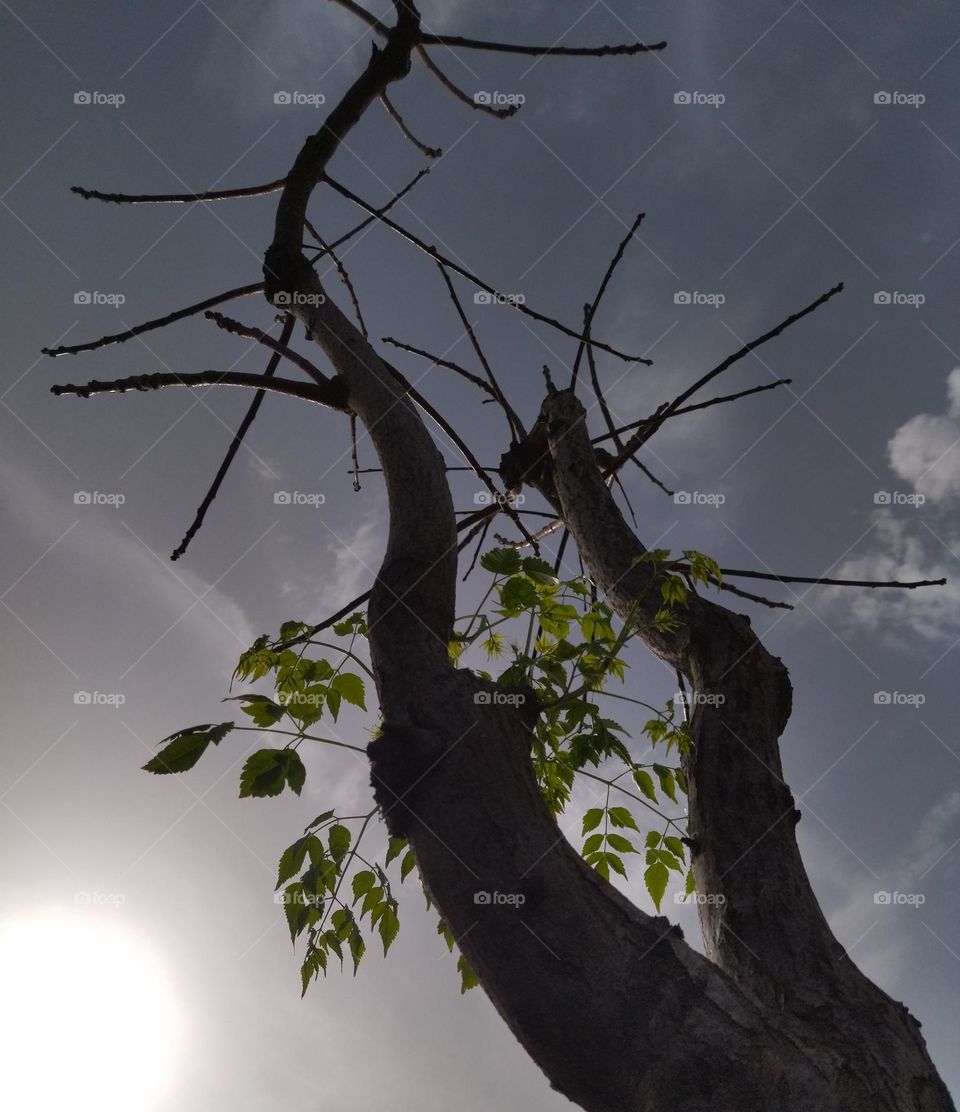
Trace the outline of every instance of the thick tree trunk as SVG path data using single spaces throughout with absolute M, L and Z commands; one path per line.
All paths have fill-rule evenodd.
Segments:
M 447 652 L 454 612 L 457 555 L 454 513 L 441 456 L 390 369 L 323 291 L 300 249 L 306 203 L 343 137 L 389 82 L 404 76 L 419 24 L 412 3 L 396 0 L 399 23 L 317 134 L 308 140 L 287 179 L 264 272 L 268 297 L 287 292 L 285 302 L 327 354 L 380 456 L 390 501 L 390 541 L 370 601 L 370 641 L 384 728 L 369 748 L 375 789 L 391 830 L 410 839 L 425 884 L 495 1006 L 553 1086 L 590 1112 L 952 1112 L 953 1106 L 928 1059 L 915 1020 L 862 977 L 835 942 L 812 894 L 794 841 L 793 799 L 782 780 L 777 742 L 789 712 L 790 688 L 785 669 L 757 643 L 746 619 L 701 599 L 692 599 L 682 630 L 668 638 L 639 625 L 653 651 L 688 675 L 696 691 L 724 694 L 723 708 L 697 710 L 688 773 L 698 889 L 727 897 L 725 907 L 702 909 L 707 957 L 692 950 L 665 918 L 647 916 L 589 868 L 562 836 L 538 789 L 530 762 L 530 735 L 537 711 L 532 699 L 516 708 L 476 700 L 493 686 L 451 666 Z M 548 397 L 536 435 L 549 443 L 551 490 L 596 582 L 619 614 L 644 595 L 649 571 L 632 560 L 644 550 L 623 521 L 602 479 L 586 436 L 582 408 L 570 393 Z M 523 898 L 524 903 L 476 902 L 481 891 Z

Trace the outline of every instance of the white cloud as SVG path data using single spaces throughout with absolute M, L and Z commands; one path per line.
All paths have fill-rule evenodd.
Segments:
M 830 588 L 824 592 L 823 603 L 838 609 L 856 623 L 870 630 L 887 630 L 900 641 L 905 628 L 930 641 L 954 640 L 960 633 L 960 580 L 956 558 L 950 552 L 960 552 L 960 538 L 939 538 L 917 521 L 908 521 L 895 517 L 889 509 L 876 512 L 871 550 L 845 561 L 833 574 L 838 578 L 887 581 L 947 578 L 946 586 L 921 588 L 915 590 Z
M 916 493 L 924 495 L 931 502 L 938 503 L 960 494 L 960 366 L 951 371 L 948 379 L 949 411 L 944 415 L 920 414 L 912 418 L 899 428 L 889 442 L 888 448 L 891 467 L 899 477 L 911 483 Z

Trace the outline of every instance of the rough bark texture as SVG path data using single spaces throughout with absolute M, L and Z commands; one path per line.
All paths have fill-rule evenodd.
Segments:
M 413 4 L 397 1 L 397 26 L 317 134 L 308 140 L 287 179 L 265 268 L 267 295 L 288 294 L 283 307 L 296 314 L 329 357 L 354 411 L 369 431 L 385 474 L 390 504 L 390 540 L 370 601 L 370 645 L 385 728 L 369 749 L 375 790 L 391 830 L 411 840 L 424 882 L 499 1012 L 554 1087 L 591 1112 L 951 1112 L 953 1106 L 928 1059 L 915 1020 L 860 975 L 833 938 L 809 887 L 794 839 L 793 800 L 781 776 L 777 742 L 791 708 L 787 670 L 758 644 L 746 618 L 693 598 L 683 628 L 669 637 L 648 629 L 649 570 L 632 562 L 643 550 L 614 505 L 587 439 L 581 405 L 567 392 L 548 397 L 533 437 L 547 465 L 533 479 L 558 502 L 591 574 L 620 615 L 640 597 L 643 635 L 654 652 L 689 676 L 695 691 L 725 694 L 722 709 L 697 708 L 688 774 L 698 888 L 727 897 L 725 908 L 702 908 L 707 957 L 692 950 L 667 920 L 642 913 L 586 865 L 563 837 L 537 789 L 530 761 L 530 734 L 537 712 L 532 696 L 517 707 L 492 703 L 493 686 L 451 665 L 446 651 L 454 614 L 457 553 L 454 514 L 442 460 L 411 402 L 374 349 L 325 294 L 300 249 L 306 203 L 342 138 L 390 82 L 404 76 L 420 30 Z M 523 905 L 476 903 L 479 892 L 525 897 Z

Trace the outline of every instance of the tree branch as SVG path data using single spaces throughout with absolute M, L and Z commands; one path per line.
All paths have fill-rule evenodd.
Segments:
M 409 129 L 402 116 L 392 103 L 385 92 L 380 95 L 380 100 L 388 114 L 395 123 L 403 136 L 423 155 L 431 159 L 439 159 L 443 153 L 441 149 L 428 146 L 419 140 Z
M 330 387 L 332 380 L 304 356 L 275 339 L 261 329 L 244 325 L 217 312 L 207 311 L 204 316 L 229 333 L 253 340 L 269 348 L 296 365 L 318 384 L 325 387 Z
M 77 186 L 71 187 L 70 191 L 86 199 L 93 199 L 103 202 L 121 204 L 179 204 L 203 202 L 213 202 L 231 199 L 243 199 L 264 196 L 277 192 L 283 188 L 286 179 L 282 178 L 262 185 L 193 193 L 171 194 L 131 194 L 109 193 Z

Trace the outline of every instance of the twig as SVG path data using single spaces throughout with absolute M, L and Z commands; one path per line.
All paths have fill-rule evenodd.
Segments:
M 400 113 L 394 106 L 384 91 L 380 98 L 382 104 L 405 138 L 418 150 L 428 158 L 437 159 L 441 157 L 443 153 L 441 149 L 428 146 L 419 140 L 409 129 Z
M 349 189 L 327 175 L 325 179 L 326 183 L 342 196 L 371 214 L 424 253 L 454 272 L 459 274 L 501 302 L 532 318 L 548 325 L 577 341 L 583 340 L 583 335 L 554 319 L 538 312 L 517 299 L 510 299 L 452 260 L 446 257 L 411 232 L 384 215 L 379 213 Z M 595 347 L 628 362 L 644 362 L 640 357 L 626 354 L 594 338 L 589 341 Z
M 493 520 L 488 520 L 480 525 L 475 526 L 465 539 L 465 543 L 469 542 L 473 535 L 478 531 L 480 534 L 474 554 L 470 564 L 463 576 L 461 581 L 465 582 L 474 569 L 480 554 L 483 545 Z
M 519 109 L 519 103 L 498 108 L 471 97 L 450 80 L 421 46 L 416 49 L 418 55 L 427 69 L 441 84 L 445 88 L 459 100 L 473 109 L 499 119 L 505 119 L 514 115 Z
M 931 586 L 943 586 L 948 582 L 946 578 L 909 581 L 879 581 L 842 579 L 823 577 L 786 576 L 746 570 L 721 568 L 722 575 L 786 583 L 796 583 L 873 588 L 897 588 L 910 590 Z
M 108 193 L 76 186 L 72 187 L 70 191 L 86 199 L 93 199 L 108 203 L 127 204 L 177 204 L 203 202 L 212 202 L 230 199 L 239 199 L 263 196 L 280 191 L 284 187 L 286 179 L 282 178 L 262 185 L 194 193 L 172 194 L 132 194 Z
M 383 336 L 382 341 L 403 350 L 430 360 L 435 365 L 444 367 L 462 376 L 484 391 L 496 401 L 497 397 L 493 389 L 487 381 L 451 361 L 410 345 L 406 344 L 388 336 Z
M 339 257 L 332 246 L 328 245 L 309 221 L 305 220 L 305 224 L 323 250 L 323 254 L 331 258 L 340 278 L 346 288 L 351 299 L 360 330 L 365 338 L 370 338 L 363 318 L 357 294 L 347 271 Z
M 322 372 L 308 359 L 296 351 L 281 343 L 259 328 L 250 327 L 216 312 L 208 311 L 204 316 L 229 333 L 253 340 L 273 350 L 299 367 L 321 386 L 329 386 L 332 380 Z
M 174 562 L 184 555 L 193 538 L 202 527 L 207 511 L 217 496 L 221 486 L 249 428 L 255 419 L 267 391 L 261 386 L 241 422 L 227 449 L 226 453 L 208 490 L 200 504 L 191 523 L 177 548 L 171 553 L 171 561 Z M 293 334 L 296 319 L 291 315 L 286 315 L 279 339 L 281 344 L 288 345 Z M 264 378 L 271 379 L 275 374 L 281 358 L 280 352 L 272 352 L 264 373 Z
M 626 235 L 619 245 L 605 273 L 592 304 L 587 309 L 585 313 L 586 319 L 584 330 L 584 335 L 589 336 L 591 325 L 607 287 L 625 251 L 627 245 L 634 236 L 640 224 L 645 217 L 645 213 L 639 213 Z M 586 344 L 581 340 L 575 359 L 571 379 L 571 387 L 576 387 L 580 365 Z M 647 365 L 652 365 L 652 361 L 647 359 L 636 360 Z
M 513 441 L 520 442 L 526 434 L 522 424 L 504 395 L 484 354 L 477 339 L 473 328 L 464 311 L 459 298 L 444 266 L 438 263 L 438 267 L 443 278 L 458 315 L 467 333 L 476 354 L 485 372 L 494 395 L 504 411 Z
M 354 492 L 359 492 L 361 488 L 359 477 L 359 466 L 357 446 L 356 426 L 357 418 L 355 413 L 351 413 L 350 418 L 350 427 L 353 473 L 353 488 Z
M 264 291 L 264 282 L 259 282 L 226 291 L 195 304 L 173 312 L 163 317 L 145 322 L 123 332 L 102 337 L 97 340 L 76 345 L 67 345 L 52 349 L 48 348 L 41 349 L 44 354 L 54 357 L 96 350 L 113 344 L 125 342 L 146 332 L 169 325 L 177 321 L 197 314 L 213 306 L 238 298 Z

